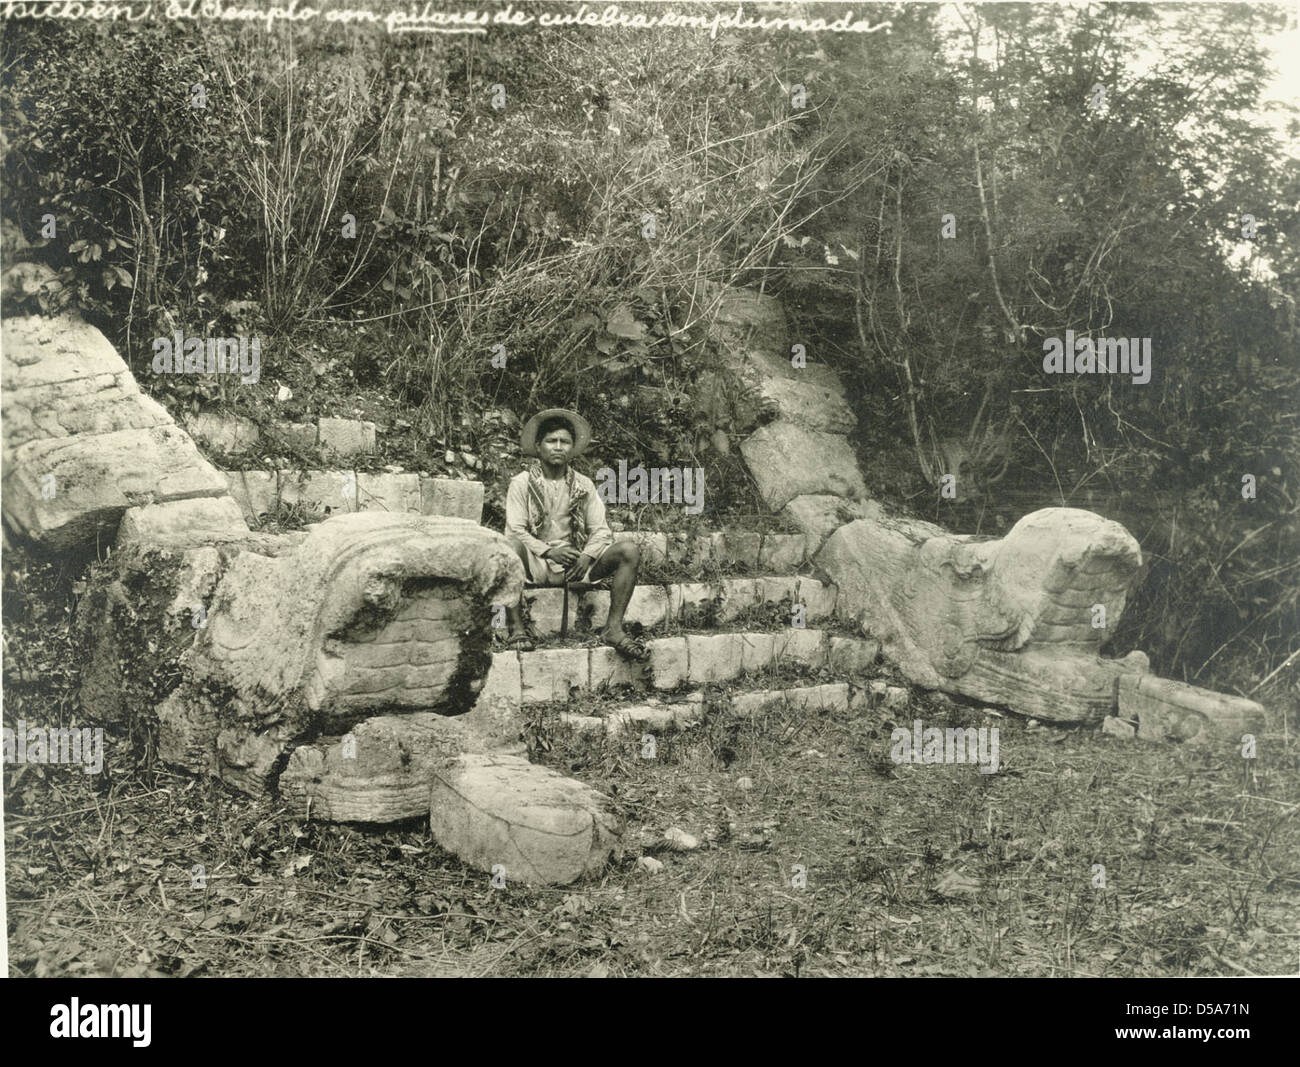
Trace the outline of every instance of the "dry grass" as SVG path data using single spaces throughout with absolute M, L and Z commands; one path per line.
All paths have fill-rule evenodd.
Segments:
M 698 728 L 660 737 L 655 760 L 641 759 L 638 740 L 580 739 L 542 724 L 535 758 L 609 792 L 627 819 L 626 856 L 591 884 L 556 889 L 490 888 L 489 877 L 442 852 L 422 824 L 366 829 L 308 822 L 185 776 L 115 777 L 110 785 L 68 768 L 25 767 L 6 777 L 6 852 L 11 970 L 14 975 L 842 975 L 1160 976 L 1295 973 L 1300 952 L 1300 781 L 1297 744 L 1276 733 L 1263 736 L 1253 767 L 1226 750 L 1121 742 L 1093 731 L 1048 729 L 1000 719 L 1002 770 L 988 777 L 969 766 L 897 766 L 889 761 L 890 712 L 806 713 L 782 708 L 751 720 L 733 719 L 718 700 Z M 915 709 L 897 716 L 936 724 L 985 721 L 948 701 L 914 694 Z M 671 852 L 661 835 L 677 825 L 703 842 L 695 852 Z M 664 862 L 662 873 L 647 874 L 635 862 L 643 852 Z M 806 866 L 807 888 L 791 885 L 795 864 Z M 1096 863 L 1105 865 L 1106 888 L 1093 888 Z M 110 767 L 126 758 L 119 746 L 108 753 Z M 203 888 L 191 876 L 196 863 L 207 873 Z

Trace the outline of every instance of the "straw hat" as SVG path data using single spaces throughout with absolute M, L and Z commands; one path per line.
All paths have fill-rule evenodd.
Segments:
M 582 416 L 568 409 L 553 408 L 541 411 L 528 420 L 521 431 L 520 442 L 521 450 L 524 455 L 537 456 L 537 430 L 541 423 L 554 416 L 563 417 L 572 425 L 576 436 L 570 458 L 575 458 L 583 453 L 589 444 L 592 436 L 591 426 Z

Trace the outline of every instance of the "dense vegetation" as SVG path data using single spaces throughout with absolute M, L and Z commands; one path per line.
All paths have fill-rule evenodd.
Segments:
M 1134 525 L 1152 567 L 1114 645 L 1148 648 L 1160 673 L 1247 691 L 1286 660 L 1300 631 L 1297 438 L 1300 167 L 1258 117 L 1268 71 L 1263 42 L 1283 16 L 1266 5 L 874 6 L 857 17 L 892 21 L 891 33 L 853 35 L 579 29 L 528 32 L 495 27 L 482 37 L 404 36 L 315 24 L 289 31 L 156 22 L 133 27 L 5 22 L 0 93 L 5 209 L 65 282 L 45 303 L 76 300 L 138 369 L 149 365 L 151 337 L 181 329 L 230 334 L 256 329 L 306 361 L 305 344 L 324 324 L 352 324 L 351 345 L 323 374 L 400 397 L 425 439 L 474 450 L 494 408 L 523 412 L 548 402 L 622 414 L 600 425 L 602 455 L 737 471 L 727 435 L 737 391 L 714 374 L 704 326 L 720 285 L 751 285 L 783 297 L 811 357 L 836 364 L 851 387 L 862 425 L 858 445 L 874 491 L 960 530 L 996 532 L 1029 507 L 1060 503 L 1097 507 Z M 1074 334 L 1152 338 L 1152 377 L 1043 374 L 1043 339 Z M 172 404 L 255 403 L 264 392 L 175 377 L 148 385 Z M 959 474 L 957 500 L 938 495 L 943 473 Z M 46 212 L 59 219 L 54 239 L 38 239 Z M 1245 474 L 1257 479 L 1257 499 L 1242 499 Z

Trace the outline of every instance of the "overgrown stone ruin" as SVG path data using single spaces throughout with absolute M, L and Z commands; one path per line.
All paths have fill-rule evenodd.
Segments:
M 77 614 L 84 714 L 95 723 L 148 727 L 163 760 L 255 796 L 271 794 L 291 811 L 324 819 L 374 823 L 426 817 L 438 841 L 469 863 L 531 882 L 568 884 L 619 856 L 621 827 L 609 801 L 588 786 L 527 762 L 523 741 L 523 705 L 633 676 L 608 648 L 491 653 L 489 605 L 512 601 L 522 590 L 522 566 L 501 535 L 478 525 L 482 488 L 467 519 L 461 483 L 404 485 L 375 496 L 384 509 L 336 515 L 303 531 L 273 535 L 249 530 L 263 486 L 238 476 L 239 498 L 162 407 L 146 397 L 106 338 L 73 314 L 4 319 L 4 522 L 19 551 L 46 553 L 101 548 Z M 792 593 L 861 625 L 857 642 L 806 629 L 785 635 L 725 633 L 654 641 L 647 676 L 655 689 L 728 678 L 781 657 L 852 673 L 883 651 L 913 683 L 1055 722 L 1092 723 L 1113 715 L 1138 722 L 1140 737 L 1201 741 L 1263 728 L 1259 704 L 1153 677 L 1142 652 L 1107 660 L 1098 651 L 1118 621 L 1141 562 L 1140 548 L 1125 528 L 1090 512 L 1052 507 L 1027 515 L 1002 539 L 953 535 L 929 523 L 888 516 L 868 496 L 848 438 L 856 422 L 833 371 L 791 363 L 789 335 L 779 302 L 748 291 L 721 292 L 714 336 L 724 367 L 763 401 L 732 424 L 763 499 L 805 532 L 767 550 L 766 561 L 792 571 L 810 559 L 824 579 L 768 578 L 731 583 L 735 602 Z M 639 588 L 630 611 L 675 616 L 697 592 L 684 586 Z M 631 723 L 682 721 L 691 706 L 652 704 L 618 714 Z M 805 701 L 850 700 L 847 684 L 800 691 Z

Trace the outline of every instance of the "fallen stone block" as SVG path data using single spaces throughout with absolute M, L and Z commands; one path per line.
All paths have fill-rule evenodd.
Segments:
M 769 691 L 760 691 L 742 692 L 734 694 L 731 699 L 731 710 L 733 714 L 743 717 L 750 717 L 758 712 L 781 703 L 785 697 L 782 690 Z
M 1137 738 L 1148 741 L 1176 741 L 1202 744 L 1220 741 L 1238 745 L 1243 734 L 1261 734 L 1266 726 L 1266 716 L 1263 706 L 1248 699 L 1219 693 L 1182 683 L 1149 675 L 1131 675 L 1119 678 L 1118 697 L 1118 717 L 1138 721 Z
M 491 664 L 481 688 L 478 692 L 474 702 L 475 714 L 498 721 L 517 720 L 518 712 L 522 704 L 522 691 L 521 670 L 518 652 L 499 652 L 492 655 Z
M 465 754 L 440 771 L 430 796 L 430 829 L 437 842 L 466 863 L 486 872 L 503 874 L 507 884 L 511 881 L 542 885 L 564 885 L 596 872 L 620 854 L 621 822 L 608 799 L 590 787 L 518 757 Z
M 3 512 L 11 528 L 52 549 L 67 549 L 113 535 L 127 508 L 198 497 L 217 497 L 227 495 L 226 479 L 203 459 L 188 436 L 175 426 L 149 428 L 33 440 L 15 450 L 3 489 Z
M 148 505 L 126 510 L 118 530 L 115 547 L 119 551 L 133 543 L 163 543 L 175 545 L 194 545 L 246 537 L 249 531 L 238 504 L 229 496 L 210 497 Z
M 678 723 L 683 714 L 672 707 L 660 705 L 641 705 L 615 710 L 607 714 L 604 721 L 607 732 L 613 734 L 636 729 L 664 730 Z
M 807 429 L 782 420 L 761 426 L 741 444 L 741 452 L 764 500 L 773 511 L 779 510 L 796 497 L 813 494 L 824 494 L 864 500 L 868 494 L 853 451 L 845 437 Z
M 338 822 L 384 823 L 427 816 L 436 769 L 462 754 L 495 752 L 521 756 L 527 747 L 522 741 L 507 743 L 481 735 L 461 718 L 418 712 L 397 716 L 379 716 L 362 721 L 345 737 L 321 739 L 295 748 L 278 780 L 280 798 L 290 812 Z
M 761 388 L 761 397 L 775 407 L 781 419 L 811 430 L 837 434 L 850 434 L 856 428 L 857 420 L 843 395 L 843 391 L 838 382 L 823 375 L 817 379 L 803 380 L 796 378 L 767 378 Z
M 1136 729 L 1134 725 L 1120 718 L 1108 716 L 1103 721 L 1101 729 L 1103 733 L 1125 740 L 1132 740 L 1136 735 Z

